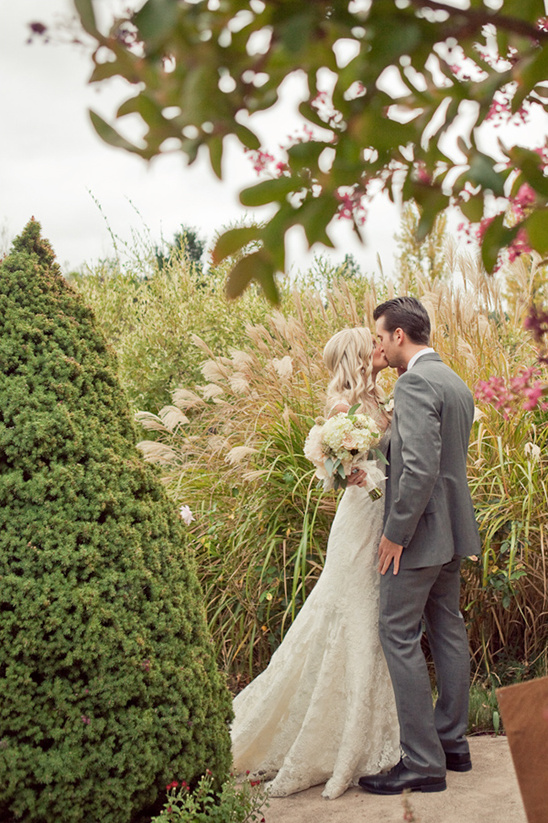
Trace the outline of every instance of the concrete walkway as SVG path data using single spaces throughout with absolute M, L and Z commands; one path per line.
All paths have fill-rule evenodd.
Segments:
M 427 794 L 416 792 L 408 796 L 413 813 L 411 820 L 423 823 L 527 823 L 506 737 L 477 736 L 469 738 L 473 765 L 472 771 L 465 773 L 447 772 L 447 791 Z M 266 823 L 403 823 L 404 813 L 401 796 L 376 796 L 352 787 L 341 798 L 331 801 L 321 798 L 322 785 L 286 798 L 273 798 L 264 813 Z

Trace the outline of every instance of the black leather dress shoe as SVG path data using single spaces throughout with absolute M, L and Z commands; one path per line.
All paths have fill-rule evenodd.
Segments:
M 472 764 L 470 754 L 456 754 L 446 753 L 446 768 L 453 771 L 462 772 L 470 771 L 472 768 Z
M 445 777 L 435 777 L 418 774 L 406 768 L 401 760 L 397 765 L 388 772 L 375 775 L 361 777 L 358 782 L 361 788 L 372 793 L 384 795 L 390 795 L 401 794 L 404 790 L 429 792 L 438 792 L 446 789 L 446 782 Z

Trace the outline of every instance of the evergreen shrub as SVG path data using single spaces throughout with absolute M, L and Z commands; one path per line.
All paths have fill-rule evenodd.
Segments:
M 230 768 L 230 698 L 217 670 L 205 620 L 203 601 L 192 560 L 186 553 L 184 527 L 151 466 L 144 464 L 136 449 L 134 425 L 116 375 L 116 362 L 89 310 L 62 277 L 48 242 L 41 238 L 39 223 L 31 220 L 0 268 L 0 819 L 64 823 L 75 821 L 126 823 L 165 799 L 165 785 L 175 776 L 194 785 L 207 768 L 221 776 Z

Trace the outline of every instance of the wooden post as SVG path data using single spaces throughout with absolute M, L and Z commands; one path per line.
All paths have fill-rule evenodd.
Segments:
M 527 818 L 528 823 L 548 823 L 548 676 L 538 679 L 501 688 L 497 690 L 498 701 Z

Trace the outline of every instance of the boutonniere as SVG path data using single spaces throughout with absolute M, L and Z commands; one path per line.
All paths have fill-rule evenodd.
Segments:
M 390 396 L 389 398 L 384 401 L 381 405 L 385 413 L 392 413 L 394 409 L 394 400 L 393 396 Z

